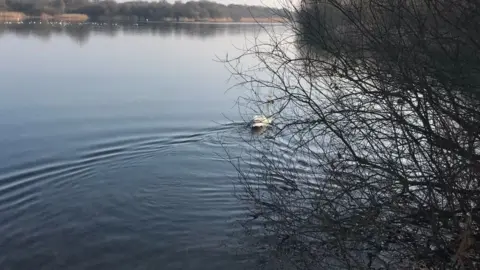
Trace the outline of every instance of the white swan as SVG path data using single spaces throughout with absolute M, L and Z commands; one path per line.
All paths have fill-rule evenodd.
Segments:
M 254 129 L 263 129 L 271 125 L 273 119 L 272 117 L 268 117 L 264 115 L 256 115 L 258 116 L 254 116 L 252 121 L 251 124 L 251 128 Z M 266 103 L 267 105 L 267 114 L 270 114 L 270 106 L 274 101 L 272 92 L 267 99 Z
M 265 127 L 269 126 L 272 122 L 273 119 L 262 115 L 260 116 L 255 116 L 252 121 L 251 127 L 254 128 L 258 128 Z

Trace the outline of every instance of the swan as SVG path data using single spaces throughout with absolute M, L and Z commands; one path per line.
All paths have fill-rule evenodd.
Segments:
M 251 124 L 251 128 L 254 129 L 262 129 L 267 127 L 270 126 L 273 120 L 273 118 L 262 115 L 258 115 L 254 116 L 252 121 Z M 270 94 L 270 95 L 266 102 L 267 104 L 267 112 L 271 111 L 270 110 L 270 106 L 273 102 L 274 100 L 272 96 L 272 94 Z
M 269 126 L 272 122 L 273 119 L 262 115 L 257 115 L 256 117 L 255 115 L 252 121 L 251 127 L 254 128 L 260 128 Z

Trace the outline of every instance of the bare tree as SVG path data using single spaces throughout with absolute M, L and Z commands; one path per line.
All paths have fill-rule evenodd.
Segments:
M 0 11 L 4 11 L 8 9 L 7 1 L 5 0 L 0 0 Z
M 478 1 L 430 0 L 304 0 L 298 5 L 289 2 L 285 7 L 287 31 L 280 33 L 266 28 L 269 39 L 259 40 L 238 57 L 225 59 L 233 76 L 252 92 L 245 107 L 265 111 L 263 93 L 272 91 L 274 127 L 267 132 L 271 136 L 249 141 L 252 151 L 241 163 L 232 162 L 237 168 L 243 190 L 237 194 L 250 206 L 251 219 L 245 221 L 244 228 L 262 238 L 254 244 L 271 262 L 280 263 L 286 268 L 319 269 L 480 269 L 479 231 L 480 215 L 480 78 L 480 5 Z M 260 64 L 247 66 L 252 56 Z
M 57 0 L 56 2 L 55 0 L 54 6 L 57 10 L 56 11 L 61 14 L 63 14 L 65 11 L 66 4 L 65 4 L 64 0 Z

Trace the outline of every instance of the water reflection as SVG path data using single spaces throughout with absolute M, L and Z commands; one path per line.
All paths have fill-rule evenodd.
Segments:
M 19 36 L 30 37 L 32 36 L 47 41 L 56 35 L 67 35 L 80 45 L 86 44 L 92 34 L 109 36 L 114 37 L 120 34 L 135 35 L 155 35 L 168 37 L 171 36 L 179 38 L 183 36 L 205 39 L 219 36 L 249 34 L 260 31 L 261 26 L 253 24 L 238 24 L 230 23 L 226 24 L 202 23 L 171 23 L 149 24 L 140 25 L 136 24 L 129 25 L 107 24 L 60 24 L 32 22 L 19 24 L 0 24 L 0 39 L 7 34 L 13 34 Z
M 0 269 L 87 269 L 91 270 L 172 269 L 238 270 L 249 269 L 242 258 L 237 259 L 223 243 L 232 241 L 229 236 L 240 233 L 236 221 L 243 217 L 245 208 L 233 195 L 232 179 L 238 174 L 230 164 L 219 157 L 227 146 L 236 156 L 243 148 L 239 134 L 247 133 L 249 128 L 240 124 L 236 102 L 242 90 L 226 91 L 229 74 L 223 64 L 213 61 L 216 55 L 235 51 L 231 43 L 239 44 L 250 31 L 256 31 L 253 25 L 172 24 L 152 25 L 33 25 L 1 25 L 0 50 L 0 179 Z M 88 45 L 81 47 L 72 41 Z

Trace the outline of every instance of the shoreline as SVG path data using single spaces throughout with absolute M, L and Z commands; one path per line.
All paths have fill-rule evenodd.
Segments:
M 26 21 L 58 22 L 67 23 L 84 23 L 88 22 L 107 23 L 123 23 L 146 24 L 178 23 L 194 23 L 217 24 L 247 24 L 270 23 L 282 23 L 286 21 L 282 18 L 278 17 L 263 18 L 243 17 L 238 20 L 234 20 L 231 18 L 204 18 L 200 19 L 190 18 L 165 18 L 164 20 L 154 21 L 150 21 L 146 19 L 141 20 L 139 19 L 134 19 L 134 16 L 123 16 L 101 17 L 93 19 L 84 14 L 78 14 L 68 13 L 51 16 L 53 15 L 44 14 L 37 16 L 31 16 L 21 12 L 0 12 L 0 23 L 18 23 Z

